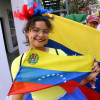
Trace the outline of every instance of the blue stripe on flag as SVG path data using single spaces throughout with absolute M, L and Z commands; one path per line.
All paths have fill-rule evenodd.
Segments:
M 56 85 L 66 82 L 70 80 L 73 80 L 79 82 L 85 77 L 88 76 L 86 75 L 90 73 L 88 72 L 70 72 L 60 71 L 50 70 L 38 68 L 29 67 L 21 66 L 21 69 L 17 76 L 17 78 L 13 81 L 28 82 L 37 83 L 41 84 L 45 84 Z
M 81 55 L 81 54 L 74 51 L 66 47 L 61 44 L 54 41 L 50 39 L 49 40 L 46 46 L 47 47 L 58 49 L 60 49 L 64 51 L 67 55 Z

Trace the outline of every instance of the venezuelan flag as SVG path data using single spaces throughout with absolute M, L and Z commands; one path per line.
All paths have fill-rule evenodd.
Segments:
M 17 94 L 32 92 L 47 88 L 59 85 L 60 86 L 70 94 L 73 93 L 78 86 L 82 79 L 88 75 L 91 71 L 91 68 L 93 64 L 93 59 L 92 57 L 87 55 L 88 56 L 61 56 L 55 55 L 40 51 L 32 49 L 30 49 L 19 71 L 13 83 L 9 93 L 8 95 Z
M 77 22 L 73 21 L 70 20 L 65 18 L 54 15 L 52 16 L 55 16 L 55 20 L 51 23 L 53 23 L 55 30 L 54 28 L 54 33 L 50 35 L 50 37 L 49 41 L 47 45 L 47 47 L 50 47 L 61 49 L 65 52 L 66 52 L 66 54 L 71 56 L 74 55 L 74 56 L 81 55 L 86 55 L 88 54 L 92 56 L 92 57 L 96 57 L 96 59 L 99 63 L 99 67 L 100 65 L 100 31 L 96 29 L 92 28 Z M 93 88 L 92 90 L 90 84 L 86 84 L 86 86 L 83 86 L 80 88 L 84 94 L 85 94 L 88 99 L 89 100 L 99 100 L 100 96 L 100 73 L 97 77 L 97 81 L 96 82 L 94 90 Z M 94 94 L 92 95 L 89 94 Z

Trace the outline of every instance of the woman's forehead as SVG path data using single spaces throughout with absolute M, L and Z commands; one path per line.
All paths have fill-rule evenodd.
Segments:
M 47 24 L 43 21 L 39 21 L 35 22 L 33 26 L 30 28 L 35 28 L 44 29 L 48 29 L 48 28 Z

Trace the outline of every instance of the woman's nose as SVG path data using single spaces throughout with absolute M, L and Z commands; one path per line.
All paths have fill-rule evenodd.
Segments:
M 44 34 L 41 30 L 38 35 L 39 36 L 44 36 Z

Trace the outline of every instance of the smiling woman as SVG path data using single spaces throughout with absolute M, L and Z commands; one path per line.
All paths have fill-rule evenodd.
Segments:
M 48 20 L 43 17 L 38 16 L 36 17 L 32 17 L 28 22 L 25 28 L 24 29 L 25 34 L 27 38 L 27 43 L 29 43 L 29 48 L 37 49 L 38 50 L 43 50 L 41 51 L 45 50 L 44 44 L 45 45 L 46 45 L 48 41 L 49 37 L 49 32 L 52 31 L 52 26 L 50 22 L 48 21 L 50 20 Z
M 27 46 L 29 43 L 30 48 L 33 47 L 33 41 L 35 41 L 35 43 L 39 43 L 40 42 L 44 44 L 45 45 L 48 41 L 49 36 L 49 32 L 51 32 L 53 28 L 53 27 L 49 20 L 43 17 L 37 16 L 38 17 L 33 17 L 30 19 L 29 20 L 26 25 L 23 29 L 24 34 L 26 35 L 27 41 L 26 40 Z M 35 38 L 32 38 L 33 37 Z

